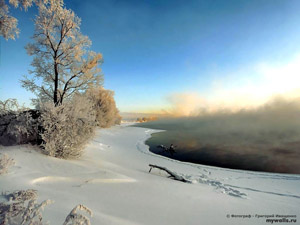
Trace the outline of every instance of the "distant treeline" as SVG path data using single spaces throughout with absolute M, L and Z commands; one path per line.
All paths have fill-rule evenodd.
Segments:
M 136 122 L 141 122 L 139 123 L 145 122 L 154 121 L 158 119 L 159 118 L 154 116 L 152 117 L 147 117 L 137 118 Z

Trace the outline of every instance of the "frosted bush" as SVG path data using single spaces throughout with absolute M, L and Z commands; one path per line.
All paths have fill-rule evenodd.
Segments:
M 30 143 L 36 143 L 38 139 L 38 130 L 39 122 L 38 120 L 39 116 L 39 112 L 35 110 L 29 110 L 27 111 L 21 111 L 23 112 L 14 111 L 8 112 L 5 114 L 0 115 L 0 144 L 5 145 L 23 144 Z
M 86 206 L 79 204 L 81 205 L 78 205 L 70 212 L 66 218 L 64 223 L 62 224 L 65 225 L 90 225 L 90 219 L 84 215 L 78 213 L 78 209 L 79 210 L 86 212 L 88 215 L 92 216 L 92 211 L 88 208 Z
M 35 115 L 38 117 L 34 118 L 33 117 L 33 111 L 25 111 L 16 115 L 16 119 L 13 123 L 12 122 L 8 128 L 8 133 L 12 135 L 17 139 L 17 143 L 20 144 L 24 144 L 30 142 L 27 140 L 37 139 L 38 137 L 38 125 L 39 127 L 38 115 Z
M 37 202 L 37 190 L 28 189 L 30 190 L 18 191 L 14 192 L 10 194 L 6 194 L 5 196 L 9 200 L 6 202 L 0 202 L 0 224 L 3 225 L 43 225 L 42 212 L 45 209 L 43 208 L 53 202 L 49 200 L 46 200 L 39 204 Z
M 98 88 L 90 89 L 87 93 L 88 98 L 92 101 L 94 110 L 96 111 L 96 121 L 98 126 L 105 128 L 109 127 L 116 124 L 120 124 L 121 122 L 121 117 L 117 108 L 116 105 L 114 98 L 114 92 L 109 90 L 107 90 L 101 87 Z
M 3 194 L 1 195 L 7 200 L 4 202 L 0 202 L 0 225 L 41 225 L 50 224 L 43 221 L 42 212 L 46 206 L 54 202 L 50 200 L 46 200 L 40 203 L 37 203 L 37 199 L 38 195 L 36 190 L 30 189 L 26 190 L 16 191 L 15 192 Z M 92 217 L 92 211 L 85 206 L 80 204 L 73 208 L 64 221 L 63 225 L 90 225 L 90 220 L 87 216 L 83 215 L 78 212 L 79 210 L 84 212 Z
M 19 105 L 16 99 L 8 99 L 0 102 L 0 144 L 4 145 L 23 144 L 31 142 L 36 142 L 38 135 L 38 120 L 39 114 L 37 110 L 29 110 L 29 109 Z
M 95 127 L 95 113 L 90 102 L 84 96 L 76 95 L 72 100 L 61 105 L 56 106 L 52 103 L 47 103 L 42 106 L 41 111 L 41 125 L 43 128 L 41 135 L 43 142 L 42 146 L 45 154 L 56 157 L 65 159 L 72 158 L 77 158 L 81 156 L 83 152 L 83 148 L 87 142 L 93 135 Z
M 15 164 L 15 161 L 6 154 L 3 154 L 1 158 L 0 156 L 0 175 L 3 174 L 7 173 L 9 167 Z

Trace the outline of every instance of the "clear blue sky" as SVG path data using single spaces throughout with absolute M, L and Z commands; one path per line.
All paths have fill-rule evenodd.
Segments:
M 140 111 L 159 110 L 167 104 L 167 97 L 175 93 L 197 92 L 201 96 L 209 96 L 216 80 L 222 79 L 232 72 L 237 80 L 239 77 L 253 79 L 258 75 L 242 68 L 250 68 L 260 62 L 274 63 L 287 62 L 300 52 L 300 0 L 222 0 L 218 1 L 198 0 L 88 0 L 65 0 L 66 6 L 74 11 L 82 20 L 81 31 L 92 40 L 92 50 L 103 53 L 104 59 L 102 69 L 105 76 L 105 88 L 114 90 L 117 104 L 121 111 Z M 15 41 L 6 41 L 1 37 L 0 86 L 0 99 L 16 98 L 21 102 L 29 103 L 29 98 L 34 96 L 22 89 L 18 80 L 30 69 L 31 58 L 27 56 L 24 46 L 30 41 L 34 27 L 32 21 L 37 10 L 32 8 L 27 12 L 12 10 L 13 15 L 19 19 L 20 37 Z

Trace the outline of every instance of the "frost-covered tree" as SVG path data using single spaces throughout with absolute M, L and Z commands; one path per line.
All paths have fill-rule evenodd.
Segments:
M 17 101 L 17 99 L 10 99 L 12 98 L 5 100 L 1 101 L 0 99 L 0 115 L 5 114 L 12 111 L 17 111 L 19 109 L 19 105 Z
M 102 87 L 99 87 L 88 90 L 86 94 L 91 101 L 93 105 L 93 109 L 96 113 L 96 121 L 98 125 L 99 126 L 105 128 L 109 127 L 116 124 L 120 124 L 121 120 L 121 116 L 119 115 L 119 111 L 116 106 L 116 104 L 114 98 L 114 92 L 110 90 L 107 90 Z
M 53 101 L 56 106 L 63 103 L 63 100 L 71 97 L 74 93 L 83 91 L 92 86 L 102 84 L 102 76 L 98 66 L 102 61 L 102 55 L 88 50 L 91 44 L 91 42 L 88 37 L 83 35 L 80 31 L 80 20 L 73 11 L 66 8 L 62 0 L 50 0 L 47 2 L 38 4 L 39 13 L 35 20 L 35 31 L 33 37 L 34 42 L 27 45 L 26 48 L 29 55 L 34 57 L 31 64 L 34 69 L 28 72 L 33 76 L 30 80 L 27 76 L 22 82 L 22 86 L 31 91 L 41 98 Z
M 9 13 L 9 8 L 8 4 L 5 3 L 5 0 L 0 0 L 0 36 L 3 36 L 6 40 L 11 39 L 15 39 L 19 34 L 19 30 L 17 27 L 18 20 Z M 33 5 L 33 0 L 9 0 L 9 3 L 12 5 L 16 8 L 21 7 L 19 8 L 24 9 L 26 10 Z
M 11 39 L 15 39 L 16 35 L 17 37 L 19 33 L 19 29 L 17 27 L 17 22 L 18 22 L 16 18 L 10 15 L 9 11 L 9 7 L 5 2 L 4 0 L 0 0 L 0 35 L 4 37 L 6 40 Z

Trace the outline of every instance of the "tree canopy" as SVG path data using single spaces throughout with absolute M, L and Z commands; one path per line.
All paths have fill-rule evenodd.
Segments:
M 5 3 L 5 0 L 0 0 L 0 36 L 3 36 L 6 40 L 10 39 L 14 39 L 13 40 L 17 37 L 18 37 L 20 31 L 19 30 L 17 26 L 18 22 L 18 20 L 10 14 L 8 4 Z M 15 8 L 19 8 L 27 10 L 30 6 L 31 7 L 34 1 L 32 0 L 9 0 L 9 3 L 15 7 Z
M 38 14 L 35 20 L 35 31 L 32 38 L 34 42 L 30 43 L 26 46 L 27 52 L 30 56 L 34 56 L 31 64 L 34 69 L 29 71 L 31 78 L 25 76 L 21 82 L 23 87 L 35 93 L 40 98 L 53 101 L 57 105 L 62 104 L 64 99 L 70 98 L 74 93 L 84 91 L 93 86 L 100 86 L 103 80 L 99 66 L 102 61 L 102 54 L 96 53 L 87 49 L 91 46 L 91 42 L 88 37 L 83 35 L 80 31 L 80 25 L 81 21 L 72 10 L 66 8 L 62 0 L 48 0 L 50 1 L 38 3 Z

